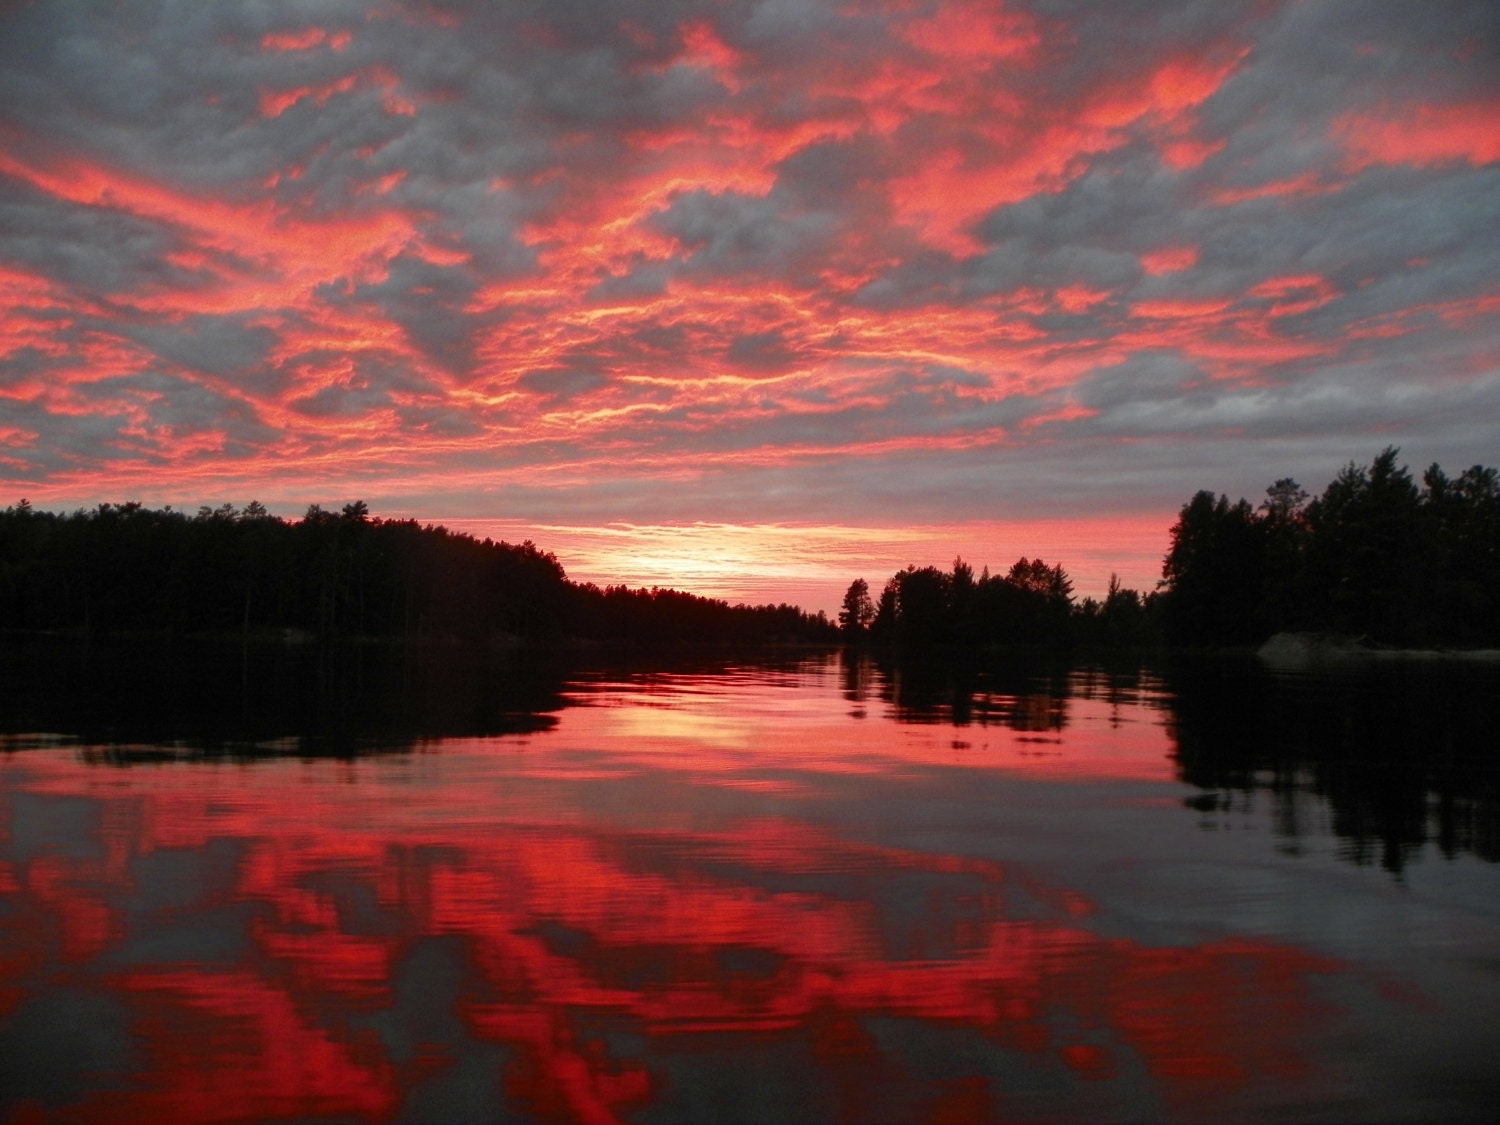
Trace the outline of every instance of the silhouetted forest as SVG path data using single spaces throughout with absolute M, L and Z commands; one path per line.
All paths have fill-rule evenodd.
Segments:
M 196 515 L 125 502 L 61 515 L 37 510 L 24 501 L 0 512 L 0 630 L 263 635 L 467 640 L 568 638 L 649 642 L 757 642 L 831 639 L 837 633 L 826 617 L 789 606 L 741 606 L 671 590 L 637 590 L 570 583 L 556 557 L 527 541 L 515 546 L 412 521 L 372 518 L 362 501 L 333 512 L 313 504 L 301 520 L 287 522 L 257 504 L 200 509 Z
M 1022 557 L 1005 575 L 979 574 L 960 558 L 947 570 L 912 566 L 890 577 L 877 600 L 863 578 L 850 583 L 837 619 L 846 638 L 908 647 L 1021 645 L 1139 647 L 1157 644 L 1214 647 L 1258 645 L 1279 631 L 1321 632 L 1387 644 L 1469 647 L 1500 644 L 1500 473 L 1478 465 L 1451 479 L 1434 463 L 1417 483 L 1389 447 L 1366 468 L 1350 462 L 1316 499 L 1289 477 L 1272 483 L 1260 507 L 1201 490 L 1183 507 L 1172 529 L 1161 583 L 1148 595 L 1123 587 L 1113 576 L 1105 598 L 1073 602 L 1071 582 L 1062 566 Z
M 1290 478 L 1274 482 L 1258 508 L 1201 490 L 1184 507 L 1171 531 L 1161 590 L 1153 605 L 1168 640 L 1185 645 L 1256 645 L 1278 631 L 1318 631 L 1396 645 L 1486 646 L 1500 644 L 1500 472 L 1477 465 L 1451 479 L 1434 463 L 1417 482 L 1397 460 L 1398 450 L 1388 447 L 1366 468 L 1350 462 L 1315 499 Z
M 63 514 L 35 511 L 25 500 L 0 512 L 0 630 L 277 634 L 334 637 L 736 642 L 856 640 L 909 648 L 1022 646 L 1136 648 L 1161 644 L 1212 647 L 1258 645 L 1276 632 L 1310 630 L 1396 645 L 1500 646 L 1500 472 L 1477 465 L 1451 479 L 1434 463 L 1417 482 L 1389 447 L 1366 468 L 1350 462 L 1316 498 L 1288 477 L 1274 482 L 1259 507 L 1201 490 L 1179 511 L 1157 589 L 1143 595 L 1112 578 L 1104 599 L 1073 599 L 1073 584 L 1062 565 L 1023 557 L 999 576 L 956 559 L 950 569 L 910 566 L 890 577 L 876 597 L 863 577 L 849 584 L 836 624 L 791 605 L 743 606 L 679 591 L 572 583 L 555 557 L 533 545 L 480 540 L 430 524 L 373 518 L 362 501 L 329 512 L 314 504 L 297 522 L 273 516 L 257 503 L 184 513 L 126 502 Z
M 846 638 L 902 647 L 956 646 L 962 648 L 1020 645 L 1053 646 L 1077 642 L 1107 646 L 1139 646 L 1155 642 L 1156 627 L 1139 592 L 1124 588 L 1113 576 L 1105 600 L 1086 598 L 1075 604 L 1071 579 L 1061 565 L 1022 557 L 1003 575 L 977 574 L 959 557 L 948 572 L 933 566 L 907 568 L 890 577 L 875 600 L 864 578 L 855 580 L 845 594 L 837 621 Z

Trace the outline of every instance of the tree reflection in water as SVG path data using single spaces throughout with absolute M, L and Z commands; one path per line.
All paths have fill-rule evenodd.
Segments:
M 1180 779 L 1204 792 L 1183 799 L 1185 805 L 1211 818 L 1251 813 L 1257 793 L 1268 794 L 1275 807 L 1274 825 L 1291 854 L 1325 821 L 1343 843 L 1338 854 L 1356 864 L 1378 863 L 1396 873 L 1430 842 L 1446 857 L 1468 853 L 1490 862 L 1500 861 L 1500 778 L 1493 761 L 1495 732 L 1500 730 L 1500 668 L 1462 661 L 1398 660 L 1315 672 L 1273 672 L 1251 657 L 1215 657 L 1080 668 L 1054 660 L 1017 658 L 987 663 L 870 661 L 846 656 L 842 669 L 844 697 L 862 705 L 875 693 L 897 722 L 996 725 L 1042 734 L 1065 731 L 1075 700 L 1108 700 L 1112 706 L 1159 709 L 1170 733 L 1169 753 Z
M 1245 663 L 1220 661 L 1172 668 L 1167 674 L 1176 757 L 1183 780 L 1205 791 L 1191 803 L 1206 814 L 1228 816 L 1248 808 L 1262 792 L 1275 804 L 1275 827 L 1293 853 L 1327 810 L 1332 830 L 1343 842 L 1339 854 L 1357 864 L 1377 862 L 1397 873 L 1430 842 L 1447 858 L 1467 852 L 1493 863 L 1500 859 L 1500 777 L 1494 762 L 1495 731 L 1500 731 L 1500 676 L 1493 668 L 1454 661 L 1441 663 L 1396 662 L 1320 673 L 1273 673 Z
M 568 665 L 558 654 L 494 652 L 481 647 L 432 645 L 418 650 L 396 645 L 240 644 L 188 639 L 58 641 L 44 638 L 0 647 L 0 740 L 39 731 L 56 732 L 95 747 L 96 756 L 123 764 L 132 760 L 165 757 L 201 760 L 290 756 L 341 757 L 409 750 L 422 741 L 445 737 L 529 733 L 551 729 L 562 706 Z

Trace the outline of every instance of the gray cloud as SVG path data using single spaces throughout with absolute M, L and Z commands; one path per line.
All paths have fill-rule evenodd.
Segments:
M 588 392 L 596 390 L 608 384 L 608 377 L 594 368 L 570 368 L 535 370 L 524 373 L 517 381 L 519 386 L 556 402 L 567 400 Z

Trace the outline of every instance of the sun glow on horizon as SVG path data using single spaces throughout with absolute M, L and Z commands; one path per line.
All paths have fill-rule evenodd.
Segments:
M 621 522 L 598 526 L 544 524 L 512 519 L 454 518 L 433 521 L 470 535 L 515 541 L 529 539 L 558 556 L 571 580 L 598 584 L 672 588 L 732 602 L 797 604 L 807 611 L 835 614 L 849 583 L 862 576 L 876 595 L 887 578 L 909 565 L 947 568 L 960 556 L 976 570 L 1003 574 L 1019 557 L 1038 558 L 1063 566 L 1074 582 L 1075 598 L 1104 596 L 1111 574 L 1117 574 L 1124 585 L 1145 593 L 1155 589 L 1170 523 L 1158 514 L 1098 518 L 1039 519 L 886 527 L 776 523 L 742 524 L 704 522 L 639 525 Z

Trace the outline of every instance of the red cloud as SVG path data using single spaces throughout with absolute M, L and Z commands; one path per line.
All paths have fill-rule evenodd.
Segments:
M 1156 141 L 1166 163 L 1177 172 L 1195 167 L 1225 146 L 1222 138 L 1203 140 L 1192 135 L 1198 121 L 1194 111 L 1205 102 L 1238 70 L 1249 49 L 1224 47 L 1210 52 L 1199 52 L 1170 59 L 1145 76 L 1117 82 L 1097 91 L 1082 107 L 1080 119 L 1087 124 L 1114 130 L 1140 124 Z
M 730 92 L 737 92 L 743 87 L 738 71 L 745 65 L 745 57 L 726 44 L 711 23 L 705 20 L 684 24 L 679 31 L 684 49 L 675 62 L 710 71 Z
M 70 302 L 62 287 L 46 279 L 21 270 L 0 266 L 0 360 L 24 349 L 59 358 L 69 354 L 69 345 L 57 337 L 59 332 L 72 326 L 74 321 L 57 313 L 70 307 Z
M 1137 302 L 1132 308 L 1132 315 L 1153 319 L 1195 319 L 1213 316 L 1230 308 L 1234 301 L 1227 298 L 1179 298 Z
M 1202 140 L 1191 135 L 1198 121 L 1194 112 L 1237 70 L 1248 49 L 1226 49 L 1171 59 L 1149 72 L 1115 80 L 1080 94 L 1072 116 L 1045 105 L 1030 105 L 1028 119 L 1014 103 L 1003 82 L 992 83 L 948 106 L 948 118 L 937 122 L 925 152 L 910 155 L 915 171 L 891 181 L 891 200 L 898 219 L 918 230 L 926 241 L 959 256 L 971 256 L 982 249 L 965 228 L 996 207 L 1063 187 L 1087 168 L 1086 157 L 1121 147 L 1139 128 L 1157 141 L 1167 162 L 1178 171 L 1195 166 L 1222 147 L 1222 140 Z M 933 84 L 944 90 L 963 90 L 963 85 L 933 78 Z
M 1338 292 L 1321 276 L 1313 274 L 1271 278 L 1255 286 L 1249 291 L 1251 296 L 1272 299 L 1273 303 L 1267 314 L 1274 317 L 1304 312 L 1320 307 L 1339 296 Z
M 310 27 L 299 31 L 291 31 L 265 34 L 260 41 L 261 49 L 268 52 L 289 52 L 306 51 L 326 43 L 332 50 L 343 50 L 353 38 L 348 30 L 341 30 L 331 33 L 324 28 Z
M 1332 134 L 1345 147 L 1347 169 L 1353 173 L 1378 164 L 1408 164 L 1422 166 L 1458 161 L 1476 166 L 1500 160 L 1500 102 L 1478 101 L 1459 104 L 1425 104 L 1389 108 L 1385 113 L 1355 113 L 1342 116 L 1333 123 Z
M 1076 421 L 1097 416 L 1098 411 L 1086 407 L 1076 402 L 1069 401 L 1062 406 L 1049 412 L 1032 416 L 1021 423 L 1020 428 L 1027 431 L 1057 423 Z
M 914 45 L 935 56 L 969 66 L 988 61 L 1008 60 L 1028 57 L 1042 45 L 1042 38 L 1033 20 L 1028 16 L 1006 10 L 1002 5 L 985 2 L 944 3 L 933 15 L 909 22 L 901 30 L 902 36 Z
M 1058 306 L 1068 313 L 1082 313 L 1110 299 L 1113 294 L 1108 290 L 1093 289 L 1085 285 L 1075 285 L 1057 289 L 1055 296 Z
M 1258 199 L 1288 196 L 1312 197 L 1330 194 L 1341 190 L 1342 184 L 1329 178 L 1323 172 L 1308 172 L 1297 176 L 1247 187 L 1223 187 L 1215 189 L 1210 193 L 1209 199 L 1212 204 L 1218 206 L 1231 206 L 1239 203 Z
M 181 263 L 202 263 L 210 283 L 198 289 L 114 294 L 117 299 L 146 308 L 179 313 L 212 312 L 276 308 L 302 303 L 316 287 L 332 281 L 361 282 L 383 279 L 388 260 L 419 240 L 412 220 L 401 212 L 389 211 L 325 220 L 299 218 L 267 201 L 241 205 L 194 195 L 80 159 L 60 159 L 47 164 L 27 164 L 0 152 L 0 172 L 16 176 L 53 195 L 78 204 L 115 209 L 152 220 L 179 231 L 187 243 Z
M 323 105 L 334 95 L 352 90 L 359 81 L 360 75 L 351 74 L 328 83 L 282 91 L 261 91 L 259 105 L 261 115 L 265 117 L 277 117 L 301 100 L 309 99 L 318 105 Z
M 377 86 L 383 89 L 382 105 L 388 113 L 410 117 L 417 111 L 414 103 L 397 92 L 399 78 L 385 67 L 377 66 L 340 77 L 330 82 L 279 91 L 260 90 L 259 111 L 263 117 L 272 118 L 278 117 L 300 101 L 309 100 L 320 107 L 337 95 L 347 93 L 362 86 Z
M 891 202 L 899 220 L 915 228 L 928 243 L 964 258 L 984 249 L 965 229 L 985 214 L 1003 204 L 1014 203 L 1038 193 L 1058 189 L 1081 170 L 1081 155 L 1107 149 L 1122 142 L 1099 130 L 1059 124 L 1026 137 L 1018 137 L 1010 152 L 983 151 L 978 144 L 949 143 L 928 152 L 910 175 L 891 181 Z
M 1141 255 L 1142 270 L 1148 275 L 1154 276 L 1191 269 L 1196 263 L 1198 258 L 1198 249 L 1195 245 L 1167 247 Z

